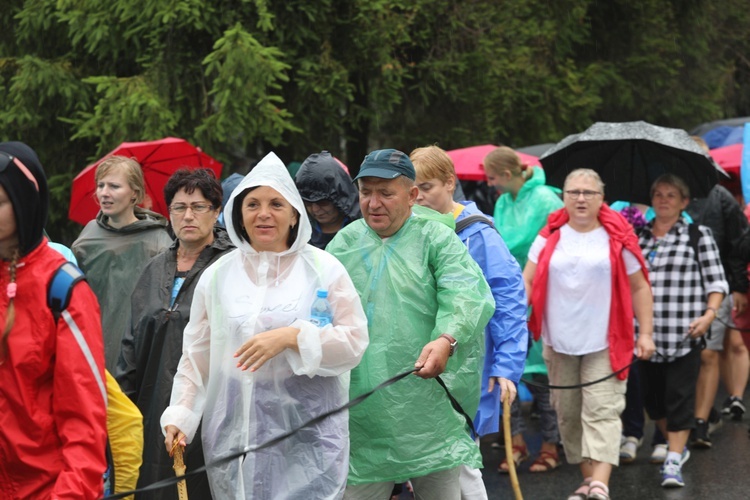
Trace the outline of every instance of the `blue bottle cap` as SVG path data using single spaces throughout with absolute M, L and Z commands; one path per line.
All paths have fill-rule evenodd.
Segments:
M 327 298 L 328 294 L 328 291 L 325 289 L 318 289 L 316 293 L 318 298 Z

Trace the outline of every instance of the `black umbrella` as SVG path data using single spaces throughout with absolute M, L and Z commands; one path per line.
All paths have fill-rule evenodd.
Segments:
M 537 144 L 514 149 L 518 152 L 521 152 L 529 155 L 539 157 L 543 155 L 546 151 L 555 146 L 555 143 L 540 143 L 542 144 Z
M 706 152 L 692 140 L 685 130 L 656 126 L 642 121 L 619 123 L 597 122 L 584 132 L 566 137 L 540 158 L 549 184 L 562 187 L 567 174 L 578 168 L 589 168 L 598 172 L 606 186 L 605 196 L 608 201 L 622 200 L 650 205 L 650 189 L 654 180 L 664 173 L 672 173 L 682 178 L 689 186 L 692 197 L 705 197 L 719 179 L 717 166 Z

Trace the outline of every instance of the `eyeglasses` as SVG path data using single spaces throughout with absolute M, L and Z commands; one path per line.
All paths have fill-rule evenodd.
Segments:
M 185 214 L 189 207 L 194 214 L 203 214 L 208 212 L 214 209 L 213 205 L 202 203 L 194 203 L 189 205 L 185 204 L 174 204 L 169 207 L 169 211 L 171 214 L 180 215 Z
M 35 187 L 37 192 L 39 191 L 38 183 L 36 179 L 30 171 L 18 158 L 11 155 L 5 152 L 0 152 L 0 173 L 6 170 L 8 166 L 13 162 L 25 176 L 33 183 Z
M 590 190 L 566 190 L 564 193 L 573 199 L 578 199 L 582 194 L 585 200 L 589 200 L 593 199 L 596 195 L 600 195 L 603 193 L 599 192 Z

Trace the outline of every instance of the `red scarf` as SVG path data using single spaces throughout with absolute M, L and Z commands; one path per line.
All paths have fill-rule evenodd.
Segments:
M 616 371 L 632 363 L 634 343 L 633 314 L 632 299 L 628 277 L 622 255 L 623 247 L 635 255 L 641 266 L 644 276 L 648 280 L 647 270 L 637 238 L 632 227 L 622 215 L 603 204 L 598 215 L 598 219 L 610 237 L 610 256 L 612 292 L 610 306 L 608 340 L 612 370 Z M 540 338 L 542 327 L 542 319 L 546 303 L 549 266 L 552 255 L 560 237 L 559 228 L 568 222 L 569 216 L 564 208 L 550 214 L 547 225 L 538 233 L 547 240 L 539 256 L 536 271 L 533 279 L 530 303 L 532 310 L 528 325 L 536 340 Z M 627 378 L 628 370 L 625 370 L 616 377 L 622 381 Z

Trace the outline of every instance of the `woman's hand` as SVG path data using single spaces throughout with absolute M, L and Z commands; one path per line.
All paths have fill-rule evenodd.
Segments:
M 715 319 L 716 315 L 713 310 L 709 309 L 706 313 L 691 322 L 688 329 L 688 333 L 691 338 L 697 338 L 702 336 L 707 333 L 713 320 Z
M 508 379 L 501 377 L 494 377 L 490 376 L 488 380 L 488 393 L 492 393 L 494 389 L 495 385 L 499 386 L 501 391 L 501 402 L 504 402 L 507 397 L 510 404 L 512 404 L 517 394 L 517 390 L 515 384 Z
M 166 433 L 165 442 L 166 449 L 170 457 L 173 456 L 174 450 L 178 444 L 180 446 L 184 449 L 186 445 L 186 438 L 185 434 L 180 431 L 176 426 L 172 425 L 167 425 L 165 428 Z
M 747 308 L 748 304 L 748 299 L 746 295 L 740 292 L 731 292 L 733 303 L 733 310 L 737 315 L 741 315 Z
M 283 327 L 264 332 L 256 335 L 245 343 L 235 352 L 234 357 L 238 359 L 237 367 L 244 371 L 248 369 L 252 372 L 256 371 L 266 362 L 279 354 L 285 349 L 290 348 L 298 351 L 297 339 L 300 329 L 292 327 Z
M 641 333 L 638 337 L 636 343 L 636 357 L 641 360 L 648 361 L 653 355 L 655 351 L 655 345 L 653 340 L 653 336 Z

